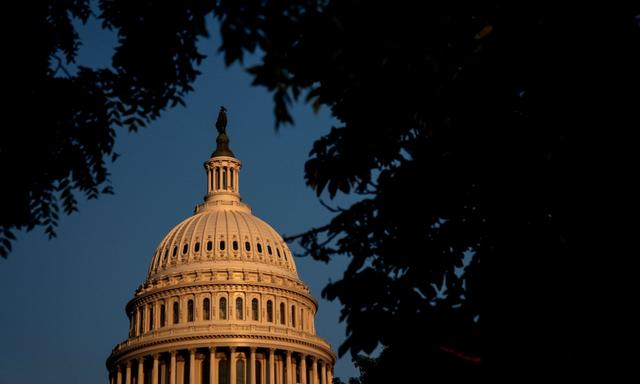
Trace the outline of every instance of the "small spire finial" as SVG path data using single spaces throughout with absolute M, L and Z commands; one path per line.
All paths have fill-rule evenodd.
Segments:
M 229 140 L 226 134 L 226 129 L 228 121 L 225 107 L 221 105 L 219 112 L 215 125 L 218 132 L 218 136 L 216 140 L 217 146 L 214 152 L 210 157 L 221 156 L 226 156 L 235 157 L 233 153 L 229 147 Z

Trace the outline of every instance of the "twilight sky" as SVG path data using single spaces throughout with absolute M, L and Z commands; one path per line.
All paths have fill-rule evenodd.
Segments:
M 115 194 L 90 201 L 80 200 L 80 212 L 61 218 L 57 237 L 49 242 L 41 230 L 20 233 L 8 260 L 0 259 L 0 291 L 4 295 L 0 319 L 0 383 L 98 383 L 108 381 L 105 361 L 112 348 L 127 337 L 128 323 L 124 308 L 137 286 L 144 281 L 153 252 L 160 241 L 179 222 L 192 214 L 194 206 L 201 202 L 206 190 L 206 177 L 202 164 L 215 148 L 216 131 L 213 125 L 220 105 L 228 108 L 230 146 L 243 165 L 240 175 L 240 192 L 243 200 L 251 206 L 254 214 L 269 223 L 281 234 L 294 234 L 327 222 L 331 216 L 304 183 L 303 168 L 313 141 L 328 130 L 332 123 L 327 110 L 314 115 L 305 104 L 294 109 L 295 127 L 286 126 L 275 132 L 271 96 L 263 89 L 250 86 L 251 78 L 238 66 L 224 68 L 222 57 L 215 53 L 220 41 L 215 37 L 201 43 L 209 57 L 200 68 L 203 73 L 186 100 L 186 106 L 167 111 L 160 119 L 138 133 L 118 132 L 116 150 L 121 156 L 110 168 Z M 320 292 L 329 279 L 337 279 L 346 265 L 344 261 L 335 261 L 328 265 L 305 258 L 296 258 L 300 278 L 309 285 L 320 306 L 316 319 L 316 332 L 328 340 L 336 351 L 344 337 L 344 325 L 338 322 L 340 305 L 321 299 Z M 114 38 L 89 26 L 85 31 L 87 44 L 81 51 L 80 62 L 85 65 L 103 65 L 110 56 Z M 335 375 L 344 379 L 357 374 L 348 355 L 336 364 Z

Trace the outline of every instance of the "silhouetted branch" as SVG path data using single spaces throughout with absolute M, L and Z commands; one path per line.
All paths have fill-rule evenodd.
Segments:
M 313 235 L 315 235 L 325 231 L 329 229 L 330 225 L 331 224 L 328 224 L 318 228 L 313 228 L 310 230 L 296 235 L 290 236 L 283 235 L 283 239 L 285 242 L 289 242 L 294 241 L 304 236 Z
M 339 207 L 339 206 L 335 208 L 330 206 L 321 199 L 319 199 L 320 204 L 324 207 L 330 211 L 334 213 L 338 213 L 346 211 L 346 209 Z
M 52 56 L 52 58 L 56 60 L 58 63 L 57 67 L 56 68 L 53 73 L 53 77 L 54 76 L 59 72 L 57 71 L 62 70 L 64 73 L 68 78 L 72 78 L 72 76 L 67 70 L 64 66 L 61 59 L 60 58 L 56 56 Z
M 438 348 L 444 352 L 450 354 L 466 361 L 479 364 L 480 362 L 481 364 L 481 357 L 479 356 L 467 354 L 456 350 L 452 348 L 442 346 Z

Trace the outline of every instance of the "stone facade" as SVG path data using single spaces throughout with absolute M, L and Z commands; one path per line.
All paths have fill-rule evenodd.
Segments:
M 237 158 L 214 153 L 204 164 L 207 175 L 207 194 L 204 202 L 196 207 L 195 214 L 177 225 L 160 243 L 153 256 L 146 281 L 136 291 L 126 310 L 130 323 L 128 339 L 115 347 L 107 361 L 110 384 L 328 384 L 332 382 L 333 367 L 336 357 L 329 344 L 315 334 L 314 318 L 318 307 L 307 286 L 299 279 L 292 255 L 286 244 L 274 229 L 251 213 L 250 207 L 242 202 L 239 193 L 239 173 L 242 164 Z

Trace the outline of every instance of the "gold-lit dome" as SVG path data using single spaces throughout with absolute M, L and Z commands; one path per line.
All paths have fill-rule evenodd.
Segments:
M 245 207 L 233 206 L 212 206 L 186 219 L 172 229 L 159 245 L 149 269 L 149 279 L 159 279 L 166 275 L 192 270 L 213 269 L 245 269 L 277 272 L 292 278 L 297 278 L 296 267 L 290 251 L 280 235 L 269 225 L 255 216 Z
M 291 252 L 279 234 L 269 225 L 252 214 L 249 206 L 242 202 L 239 192 L 239 174 L 241 163 L 229 148 L 229 140 L 226 134 L 226 114 L 222 109 L 216 125 L 219 132 L 216 150 L 204 164 L 207 174 L 207 193 L 203 203 L 196 206 L 195 213 L 174 227 L 159 244 L 153 256 L 145 282 L 139 286 L 126 308 L 130 323 L 128 339 L 115 347 L 106 362 L 112 384 L 331 384 L 333 366 L 336 357 L 329 344 L 315 334 L 314 318 L 318 308 L 306 285 L 299 278 Z

